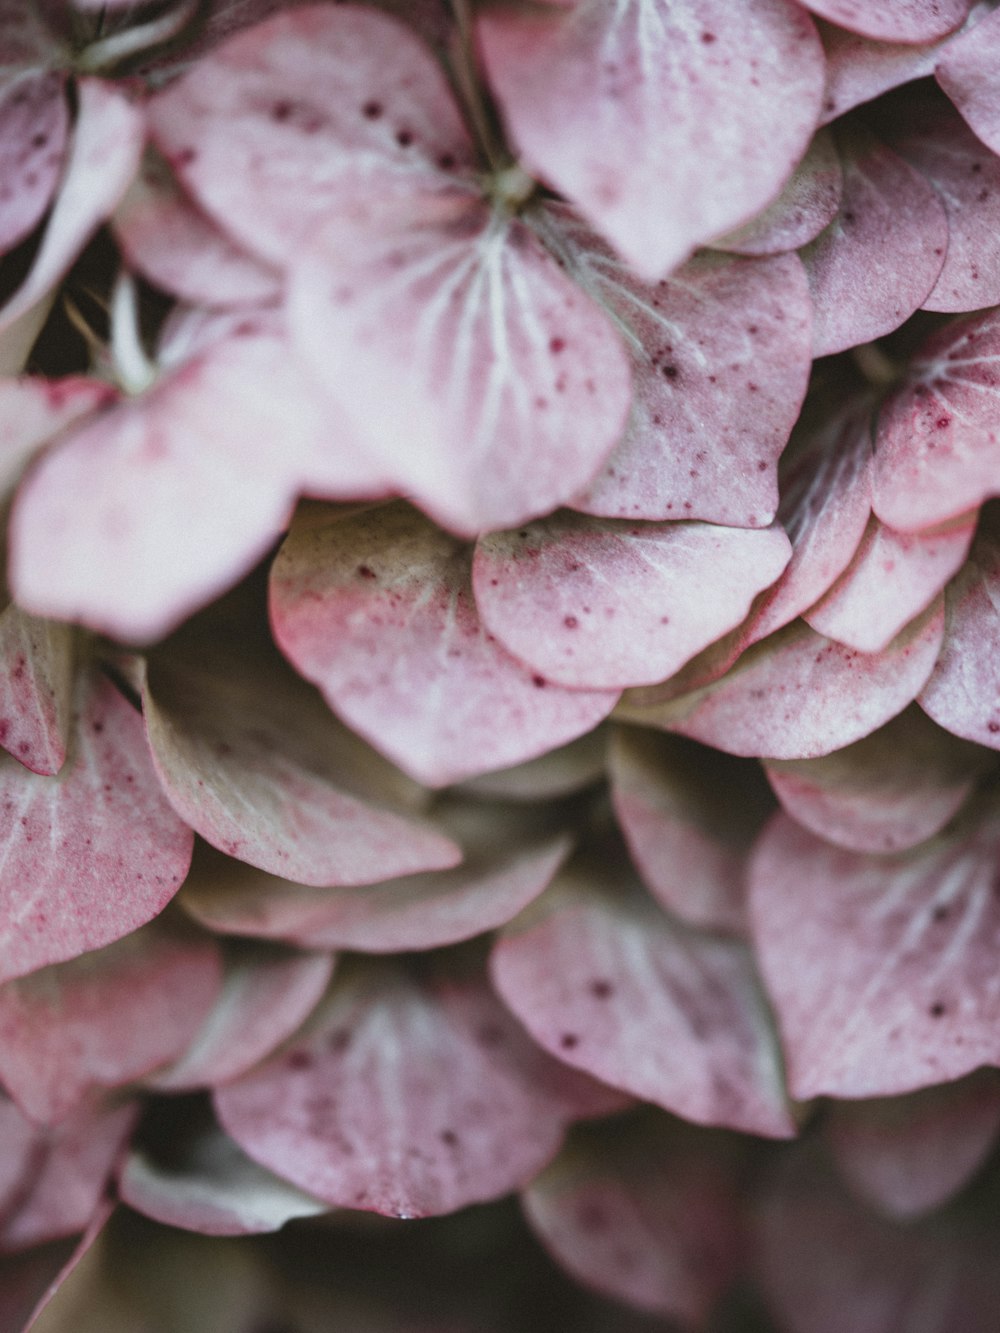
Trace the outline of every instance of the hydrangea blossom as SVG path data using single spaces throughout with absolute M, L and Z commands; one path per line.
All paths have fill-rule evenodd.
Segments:
M 543 0 L 381 2 L 0 0 L 0 490 L 5 538 L 0 661 L 0 1330 L 476 1330 L 649 1328 L 884 1332 L 995 1328 L 1000 1116 L 1000 673 L 1000 12 L 990 0 Z

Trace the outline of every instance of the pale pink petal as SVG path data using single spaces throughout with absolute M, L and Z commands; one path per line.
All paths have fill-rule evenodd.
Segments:
M 571 848 L 568 836 L 553 831 L 553 820 L 524 807 L 482 806 L 453 802 L 438 812 L 440 826 L 462 846 L 463 862 L 454 869 L 414 875 L 347 889 L 310 888 L 217 856 L 200 857 L 184 888 L 182 906 L 203 926 L 225 933 L 279 939 L 310 948 L 341 948 L 377 953 L 428 949 L 458 942 L 506 923 L 544 890 Z
M 444 526 L 465 536 L 525 521 L 566 502 L 587 485 L 620 438 L 631 403 L 631 371 L 621 337 L 609 316 L 569 277 L 523 221 L 494 211 L 475 194 L 464 190 L 437 202 L 415 195 L 389 209 L 378 195 L 359 202 L 352 219 L 330 223 L 293 257 L 288 299 L 289 323 L 299 353 L 328 386 L 365 451 L 380 462 L 393 483 Z
M 832 752 L 864 737 L 896 715 L 919 694 L 929 676 L 941 646 L 944 629 L 943 605 L 939 601 L 880 653 L 864 654 L 822 637 L 800 622 L 748 649 L 725 676 L 684 696 L 658 701 L 656 687 L 626 694 L 616 714 L 623 719 L 679 732 L 733 754 L 777 758 L 809 758 Z
M 41 300 L 61 279 L 91 235 L 112 212 L 139 166 L 145 135 L 145 117 L 118 87 L 95 79 L 81 78 L 76 82 L 77 116 L 67 161 L 58 196 L 27 278 L 0 309 L 0 330 L 9 329 L 19 317 Z
M 378 485 L 378 471 L 356 453 L 335 414 L 297 367 L 279 326 L 271 317 L 250 315 L 143 394 L 130 399 L 80 429 L 42 459 L 21 488 L 11 523 L 10 581 L 18 601 L 35 613 L 76 620 L 127 641 L 156 639 L 247 573 L 272 546 L 288 524 L 296 493 L 323 479 L 322 492 L 351 497 Z
M 300 513 L 271 570 L 271 615 L 276 641 L 300 673 L 317 684 L 331 706 L 354 729 L 416 778 L 435 786 L 532 757 L 594 727 L 615 706 L 618 690 L 567 691 L 514 658 L 481 623 L 473 597 L 469 549 L 402 504 L 344 517 L 320 508 Z
M 946 601 L 946 631 L 942 652 L 919 699 L 921 706 L 940 725 L 957 736 L 1000 750 L 1000 541 L 995 530 L 986 530 L 977 538 L 970 560 L 948 590 Z
M 814 137 L 807 151 L 780 194 L 764 211 L 740 228 L 712 241 L 713 248 L 749 255 L 779 254 L 796 249 L 813 240 L 835 217 L 838 211 L 843 185 L 843 173 L 834 139 L 828 131 L 822 129 Z
M 27 375 L 14 378 L 0 378 L 0 497 L 7 501 L 32 454 L 80 419 L 116 400 L 118 395 L 113 387 L 98 380 L 75 376 L 52 380 Z
M 166 1068 L 146 1077 L 146 1086 L 158 1091 L 177 1091 L 215 1086 L 234 1078 L 264 1058 L 303 1023 L 321 999 L 332 974 L 334 962 L 332 955 L 292 952 L 277 947 L 244 947 L 228 952 L 222 986 L 215 1003 L 186 1049 Z
M 688 257 L 698 245 L 754 216 L 776 196 L 805 151 L 818 115 L 823 79 L 822 51 L 813 25 L 797 6 L 778 0 L 746 0 L 737 13 L 725 0 L 665 0 L 616 8 L 599 0 L 584 0 L 579 5 L 538 8 L 497 7 L 482 13 L 477 30 L 487 73 L 515 147 L 527 169 L 570 199 L 642 276 L 659 277 Z
M 961 515 L 1000 490 L 1000 430 L 997 426 L 997 406 L 1000 401 L 1000 313 L 989 311 L 947 324 L 927 342 L 911 368 L 909 380 L 888 400 L 879 415 L 876 438 L 873 506 L 878 516 L 888 525 L 904 532 L 929 527 Z
M 821 25 L 820 30 L 826 57 L 826 80 L 821 123 L 826 124 L 857 106 L 870 101 L 893 88 L 934 73 L 944 43 L 940 41 L 923 44 L 886 43 L 873 41 L 843 29 Z
M 803 266 L 794 254 L 756 261 L 706 252 L 695 257 L 674 275 L 655 284 L 641 282 L 565 210 L 549 208 L 537 225 L 557 253 L 569 254 L 572 276 L 612 315 L 625 334 L 633 371 L 634 399 L 624 436 L 592 483 L 571 501 L 574 508 L 609 517 L 660 519 L 696 518 L 744 527 L 765 527 L 773 518 L 777 502 L 775 464 L 787 442 L 805 392 L 811 362 L 810 345 L 811 304 Z
M 993 12 L 982 19 L 972 31 L 963 34 L 948 46 L 938 63 L 936 73 L 938 81 L 977 136 L 994 151 L 1000 151 L 1000 94 L 995 75 L 1000 52 L 1000 13 Z
M 270 653 L 235 643 L 222 650 L 195 650 L 152 664 L 144 694 L 144 713 L 156 771 L 173 807 L 209 843 L 251 865 L 312 885 L 356 884 L 455 864 L 461 858 L 457 846 L 428 824 L 395 811 L 413 800 L 411 788 L 395 770 L 337 722 L 317 694 Z
M 328 1211 L 328 1205 L 269 1172 L 246 1156 L 235 1142 L 214 1126 L 191 1135 L 191 1140 L 172 1153 L 169 1166 L 163 1166 L 143 1150 L 134 1150 L 125 1161 L 117 1184 L 123 1202 L 163 1224 L 213 1236 L 239 1236 L 276 1231 L 294 1218 L 315 1216 Z
M 883 0 L 799 0 L 812 12 L 832 23 L 876 40 L 904 43 L 923 43 L 939 38 L 962 24 L 972 6 L 972 0 L 892 0 L 888 4 Z
M 471 173 L 477 164 L 473 146 L 440 66 L 427 48 L 404 24 L 368 8 L 314 5 L 282 13 L 234 35 L 151 101 L 149 113 L 153 138 L 197 201 L 228 231 L 254 253 L 284 268 L 322 219 L 352 205 L 355 196 L 379 198 L 390 213 L 393 198 L 455 188 L 454 172 Z
M 718 1136 L 661 1116 L 576 1128 L 562 1154 L 524 1190 L 521 1201 L 530 1225 L 553 1256 L 578 1282 L 641 1309 L 677 1318 L 692 1326 L 703 1326 L 718 1298 L 737 1274 L 741 1240 L 736 1191 L 738 1177 Z
M 873 734 L 843 749 L 815 759 L 766 762 L 765 768 L 769 781 L 786 811 L 799 823 L 827 841 L 858 852 L 885 853 L 903 851 L 935 835 L 957 813 L 990 763 L 991 756 L 935 727 L 916 707 L 908 709 Z
M 4 1210 L 0 1228 L 0 1250 L 14 1250 L 83 1232 L 99 1210 L 109 1177 L 137 1121 L 139 1108 L 134 1102 L 79 1114 L 53 1129 L 36 1128 L 25 1161 L 26 1176 L 21 1197 Z M 5 1135 L 20 1132 L 12 1118 L 21 1114 L 10 1104 L 0 1102 L 0 1111 Z
M 949 239 L 944 266 L 923 308 L 951 313 L 973 310 L 1000 303 L 1000 162 L 971 132 L 942 95 L 931 87 L 921 101 L 908 90 L 905 103 L 901 101 L 886 134 L 889 145 L 931 181 L 944 205 L 949 223 Z
M 694 1121 L 772 1137 L 789 1137 L 795 1132 L 785 1098 L 774 1031 L 745 945 L 676 925 L 641 891 L 624 863 L 600 863 L 593 855 L 562 873 L 548 893 L 503 932 L 491 956 L 491 973 L 501 996 L 539 1044 L 563 1060 L 615 1087 Z
M 845 175 L 839 214 L 826 230 L 802 251 L 814 303 L 813 354 L 821 357 L 878 338 L 900 326 L 927 299 L 941 272 L 948 243 L 948 224 L 944 206 L 927 179 L 858 124 L 836 136 Z
M 1000 986 L 995 963 L 1000 940 L 1000 907 L 993 889 L 1000 842 L 1000 824 L 995 805 L 988 805 L 953 830 L 909 852 L 888 856 L 865 855 L 830 846 L 782 815 L 777 816 L 760 842 L 751 867 L 750 908 L 756 951 L 766 986 L 777 1011 L 790 1089 L 800 1100 L 824 1094 L 850 1098 L 893 1095 L 957 1078 L 984 1063 L 1000 1063 Z
M 535 759 L 509 768 L 496 770 L 468 780 L 460 786 L 460 791 L 474 795 L 501 800 L 534 802 L 556 799 L 592 785 L 603 778 L 606 764 L 607 730 L 600 726 L 568 744 L 549 751 Z
M 824 1122 L 824 1133 L 840 1170 L 854 1191 L 889 1215 L 905 1219 L 940 1207 L 968 1181 L 982 1164 L 1000 1132 L 1000 1081 L 995 1070 L 982 1070 L 963 1080 L 921 1090 L 905 1097 L 833 1103 Z
M 792 557 L 780 577 L 756 600 L 744 630 L 745 643 L 752 643 L 789 623 L 815 603 L 847 567 L 860 542 L 871 513 L 871 418 L 874 401 L 862 396 L 830 410 L 823 401 L 803 418 L 779 464 L 780 498 L 777 516 L 792 545 Z
M 615 1107 L 614 1095 L 560 1066 L 533 1045 L 478 976 L 416 980 L 400 963 L 359 962 L 344 970 L 324 1009 L 295 1043 L 258 1070 L 216 1092 L 214 1101 L 223 1127 L 255 1161 L 333 1204 L 410 1218 L 448 1212 L 469 1203 L 501 1196 L 532 1178 L 557 1151 L 569 1121 Z
M 610 689 L 654 683 L 672 675 L 701 650 L 744 620 L 754 596 L 781 575 L 790 555 L 790 543 L 778 526 L 758 531 L 696 523 L 635 524 L 564 513 L 511 532 L 494 533 L 479 539 L 473 569 L 474 592 L 484 623 L 510 651 L 555 682 L 578 689 Z
M 817 604 L 803 613 L 804 620 L 819 633 L 864 653 L 882 652 L 897 635 L 938 596 L 964 562 L 976 528 L 976 512 L 957 518 L 946 526 L 915 533 L 897 533 L 872 517 L 865 535 L 848 568 Z
M 645 884 L 664 907 L 692 925 L 741 933 L 745 926 L 744 887 L 746 856 L 773 804 L 756 764 L 701 747 L 686 739 L 633 728 L 619 728 L 614 732 L 610 752 L 611 793 L 617 820 Z
M 56 190 L 62 170 L 69 130 L 69 119 L 63 76 L 54 71 L 27 70 L 5 84 L 0 91 L 0 252 L 5 253 L 29 235 L 42 219 Z
M 150 153 L 112 218 L 113 231 L 129 265 L 157 287 L 186 301 L 216 306 L 245 305 L 277 298 L 282 290 L 279 273 L 238 246 L 185 195 L 160 158 Z
M 192 832 L 171 810 L 156 781 L 144 741 L 140 716 L 106 680 L 80 676 L 70 757 L 57 777 L 36 776 L 12 759 L 0 758 L 0 805 L 4 808 L 8 831 L 0 884 L 0 980 L 7 980 L 100 947 L 129 934 L 158 914 L 177 890 L 187 870 L 193 842 Z
M 14 604 L 9 604 L 0 615 L 0 745 L 33 772 L 50 776 L 58 773 L 66 757 L 71 720 L 74 658 L 74 634 L 70 626 L 29 616 Z
M 95 1091 L 132 1082 L 162 1063 L 177 1057 L 188 1046 L 216 999 L 223 978 L 219 948 L 211 937 L 179 934 L 149 926 L 98 951 L 6 984 L 0 990 L 0 1076 L 9 1093 L 31 1119 L 52 1124 L 82 1108 Z

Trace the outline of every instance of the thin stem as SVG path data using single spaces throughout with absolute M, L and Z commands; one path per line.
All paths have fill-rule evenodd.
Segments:
M 173 39 L 196 17 L 199 7 L 199 0 L 182 0 L 175 9 L 149 22 L 98 38 L 84 49 L 77 58 L 77 68 L 84 73 L 103 73 L 124 61 Z M 102 11 L 100 32 L 103 27 L 104 11 Z
M 486 105 L 477 71 L 470 0 L 450 0 L 457 29 L 457 48 L 452 61 L 455 80 L 467 111 L 474 135 L 491 170 L 498 171 L 509 165 L 509 155 L 497 136 L 493 120 Z
M 150 387 L 158 375 L 158 368 L 145 352 L 139 329 L 137 294 L 132 276 L 123 270 L 116 280 L 111 299 L 111 356 L 116 378 L 125 392 L 133 395 L 141 393 Z

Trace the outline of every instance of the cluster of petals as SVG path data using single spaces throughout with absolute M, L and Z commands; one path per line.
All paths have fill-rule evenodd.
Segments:
M 148 1318 L 113 1281 L 116 1218 L 128 1207 L 164 1229 L 245 1238 L 339 1209 L 428 1218 L 519 1193 L 528 1227 L 583 1286 L 697 1329 L 749 1279 L 788 1333 L 842 1328 L 845 1291 L 875 1333 L 906 1327 L 991 1329 L 1000 1292 L 969 1182 L 995 1182 L 1000 1116 L 1000 10 L 971 0 L 587 0 L 539 4 L 289 4 L 255 0 L 152 6 L 0 2 L 0 256 L 0 465 L 7 547 L 0 657 L 0 1328 L 66 1329 L 96 1299 L 112 1328 Z M 90 370 L 51 371 L 43 349 L 92 256 L 103 255 L 107 334 L 89 333 Z

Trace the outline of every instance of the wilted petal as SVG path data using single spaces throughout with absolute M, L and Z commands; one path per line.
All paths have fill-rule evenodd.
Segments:
M 0 309 L 0 330 L 6 330 L 59 282 L 93 232 L 113 210 L 139 165 L 145 134 L 145 119 L 140 109 L 118 88 L 95 79 L 82 78 L 76 82 L 77 116 L 68 157 L 58 196 L 29 273 L 22 284 Z
M 800 0 L 808 9 L 830 22 L 873 39 L 890 42 L 909 43 L 927 42 L 940 37 L 958 27 L 965 20 L 974 0 L 904 0 L 900 3 L 886 4 L 884 0 Z
M 42 219 L 56 190 L 62 169 L 69 129 L 69 118 L 62 74 L 46 70 L 26 70 L 4 85 L 0 91 L 0 225 L 0 253 L 5 253 L 30 234 Z
M 992 757 L 938 729 L 916 708 L 910 708 L 873 734 L 843 749 L 815 759 L 766 762 L 766 773 L 782 805 L 795 820 L 827 841 L 860 852 L 898 852 L 914 846 L 940 831 L 963 804 L 989 764 Z
M 240 306 L 279 298 L 282 284 L 278 273 L 238 246 L 184 193 L 160 158 L 150 153 L 112 218 L 113 231 L 130 266 L 163 290 L 186 301 L 214 306 Z
M 492 976 L 504 1000 L 543 1048 L 605 1082 L 697 1122 L 774 1137 L 788 1137 L 795 1132 L 785 1099 L 775 1035 L 744 944 L 703 934 L 673 923 L 641 892 L 626 864 L 602 865 L 592 857 L 565 870 L 547 894 L 502 933 L 491 958 Z
M 1000 396 L 1000 314 L 994 310 L 949 323 L 929 339 L 911 366 L 910 377 L 880 410 L 876 435 L 873 508 L 880 519 L 900 532 L 915 531 L 955 518 L 1000 491 L 1000 429 L 997 425 Z
M 144 695 L 144 713 L 156 771 L 171 803 L 197 832 L 218 849 L 260 868 L 313 885 L 367 883 L 380 878 L 453 865 L 460 857 L 454 844 L 428 825 L 395 812 L 391 807 L 412 799 L 412 789 L 394 769 L 338 723 L 316 694 L 266 649 L 241 651 L 238 642 L 215 654 L 192 651 L 152 663 Z
M 448 1212 L 472 1202 L 498 1197 L 530 1179 L 556 1152 L 570 1120 L 616 1107 L 614 1094 L 561 1067 L 533 1045 L 478 976 L 417 980 L 400 963 L 357 963 L 343 970 L 326 1006 L 291 1047 L 250 1074 L 215 1093 L 215 1103 L 224 1129 L 257 1161 L 333 1204 L 410 1217 Z
M 823 1127 L 833 1155 L 844 1176 L 856 1192 L 892 1217 L 909 1218 L 941 1206 L 969 1180 L 986 1158 L 1000 1131 L 1000 1080 L 995 1070 L 982 1070 L 963 1080 L 921 1090 L 904 1097 L 833 1103 Z
M 365 448 L 399 488 L 446 527 L 466 536 L 525 521 L 564 503 L 588 484 L 620 437 L 630 405 L 631 381 L 627 356 L 613 321 L 569 278 L 522 220 L 492 209 L 475 194 L 461 190 L 446 201 L 412 198 L 387 214 L 385 201 L 373 196 L 349 220 L 327 225 L 294 258 L 289 287 L 289 322 L 299 352 L 328 387 Z
M 506 923 L 544 890 L 570 849 L 570 838 L 553 830 L 558 823 L 524 807 L 476 805 L 455 802 L 439 811 L 440 828 L 455 838 L 464 852 L 460 866 L 341 890 L 296 884 L 217 856 L 200 858 L 183 891 L 183 907 L 206 927 L 226 933 L 280 939 L 311 948 L 341 948 L 380 953 L 434 948 L 464 940 Z
M 328 1211 L 328 1205 L 267 1171 L 245 1155 L 235 1142 L 214 1125 L 191 1131 L 178 1151 L 175 1145 L 168 1165 L 161 1164 L 144 1151 L 134 1150 L 125 1162 L 117 1183 L 122 1200 L 143 1214 L 167 1225 L 214 1236 L 248 1235 L 276 1231 L 293 1218 L 315 1216 Z
M 1000 750 L 1000 539 L 994 527 L 985 528 L 976 539 L 971 558 L 949 589 L 946 598 L 946 631 L 941 654 L 918 701 L 938 724 L 958 736 Z
M 867 530 L 849 566 L 819 602 L 802 614 L 806 622 L 819 633 L 866 653 L 883 651 L 899 633 L 937 597 L 964 561 L 976 529 L 977 513 L 962 516 L 942 528 L 913 533 L 897 533 L 872 516 Z
M 579 1282 L 639 1308 L 701 1325 L 736 1273 L 741 1239 L 734 1166 L 722 1137 L 658 1116 L 576 1128 L 562 1153 L 523 1192 L 522 1201 L 528 1221 L 551 1253 Z
M 420 780 L 436 786 L 531 757 L 591 729 L 613 708 L 618 690 L 568 691 L 511 656 L 482 623 L 473 597 L 470 550 L 406 506 L 396 505 L 345 517 L 321 508 L 301 512 L 272 566 L 271 611 L 276 641 L 300 672 L 319 686 L 330 705 L 358 732 Z
M 824 1094 L 850 1098 L 893 1095 L 959 1077 L 983 1063 L 1000 1063 L 1000 984 L 995 963 L 1000 940 L 1000 910 L 994 888 L 1000 840 L 1000 823 L 995 806 L 987 805 L 950 832 L 907 853 L 879 857 L 846 851 L 823 842 L 782 814 L 776 817 L 761 841 L 751 867 L 750 907 L 756 950 L 766 985 L 777 1011 L 790 1087 L 799 1099 Z
M 0 615 L 0 745 L 33 772 L 50 776 L 58 773 L 66 757 L 71 722 L 74 655 L 74 632 L 68 625 L 29 616 L 14 604 L 9 604 Z
M 844 170 L 843 192 L 837 217 L 821 235 L 802 251 L 814 304 L 813 355 L 824 356 L 880 337 L 900 326 L 927 298 L 940 275 L 948 243 L 948 222 L 943 204 L 927 179 L 858 124 L 836 135 Z
M 843 184 L 843 174 L 835 142 L 829 131 L 821 130 L 814 136 L 807 151 L 778 197 L 765 210 L 743 226 L 712 242 L 713 248 L 749 255 L 779 254 L 796 249 L 813 240 L 837 215 Z
M 230 946 L 220 992 L 188 1046 L 167 1068 L 157 1071 L 145 1080 L 146 1086 L 159 1091 L 176 1091 L 219 1085 L 244 1072 L 265 1057 L 303 1023 L 321 999 L 333 972 L 334 958 L 329 954 L 291 952 L 277 947 Z
M 493 533 L 480 539 L 472 572 L 476 599 L 485 624 L 509 650 L 557 683 L 579 689 L 611 689 L 662 681 L 744 618 L 756 593 L 774 581 L 786 565 L 791 548 L 780 527 L 757 531 L 696 523 L 639 524 L 563 513 L 512 532 Z
M 403 24 L 369 8 L 314 5 L 282 13 L 233 36 L 150 102 L 152 137 L 198 202 L 250 250 L 284 268 L 319 222 L 362 198 L 378 199 L 391 212 L 393 199 L 455 188 L 455 171 L 469 173 L 477 166 L 473 147 L 442 71 L 427 47 Z
M 939 601 L 880 653 L 863 654 L 821 636 L 799 622 L 747 650 L 726 674 L 687 695 L 658 700 L 657 687 L 627 692 L 616 714 L 623 719 L 678 732 L 736 755 L 777 758 L 809 758 L 829 753 L 864 737 L 896 715 L 919 694 L 928 679 L 942 643 L 944 628 L 943 604 Z
M 191 830 L 174 814 L 158 786 L 143 738 L 141 718 L 108 681 L 90 674 L 79 677 L 71 755 L 56 777 L 36 776 L 11 759 L 0 759 L 0 806 L 4 813 L 7 840 L 0 884 L 0 981 L 20 976 L 49 964 L 66 960 L 124 937 L 157 915 L 177 890 L 187 870 L 193 842 Z
M 610 752 L 611 793 L 617 819 L 644 884 L 665 907 L 693 925 L 741 933 L 745 925 L 744 888 L 746 858 L 755 837 L 773 805 L 756 764 L 701 747 L 686 739 L 634 728 L 619 728 L 614 732 Z
M 215 1001 L 222 981 L 221 959 L 215 941 L 205 936 L 178 934 L 152 925 L 93 953 L 6 983 L 0 990 L 0 1077 L 12 1097 L 31 1118 L 41 1122 L 58 1122 L 82 1107 L 96 1089 L 118 1087 L 135 1080 L 184 1051 Z
M 738 225 L 765 207 L 776 196 L 806 148 L 818 114 L 822 83 L 822 53 L 813 25 L 797 7 L 780 0 L 748 0 L 737 13 L 723 0 L 641 0 L 618 6 L 599 0 L 586 0 L 578 5 L 537 8 L 497 7 L 482 14 L 477 30 L 489 80 L 524 166 L 570 199 L 641 275 L 658 278 L 710 238 Z
M 624 333 L 635 383 L 632 410 L 622 439 L 592 483 L 572 499 L 573 508 L 608 517 L 656 519 L 699 519 L 747 527 L 763 527 L 772 520 L 777 502 L 775 464 L 787 442 L 806 389 L 810 364 L 811 303 L 804 268 L 796 255 L 754 260 L 705 251 L 668 279 L 653 284 L 641 281 L 567 211 L 550 207 L 538 217 L 538 228 L 556 252 L 567 256 L 571 274 L 614 319 Z
M 37 1128 L 29 1141 L 23 1140 L 19 1111 L 10 1103 L 0 1101 L 0 1117 L 6 1145 L 11 1134 L 26 1143 L 23 1186 L 18 1198 L 7 1201 L 0 1224 L 0 1250 L 14 1250 L 83 1232 L 97 1212 L 115 1163 L 135 1125 L 139 1108 L 134 1103 L 82 1113 L 51 1129 Z

